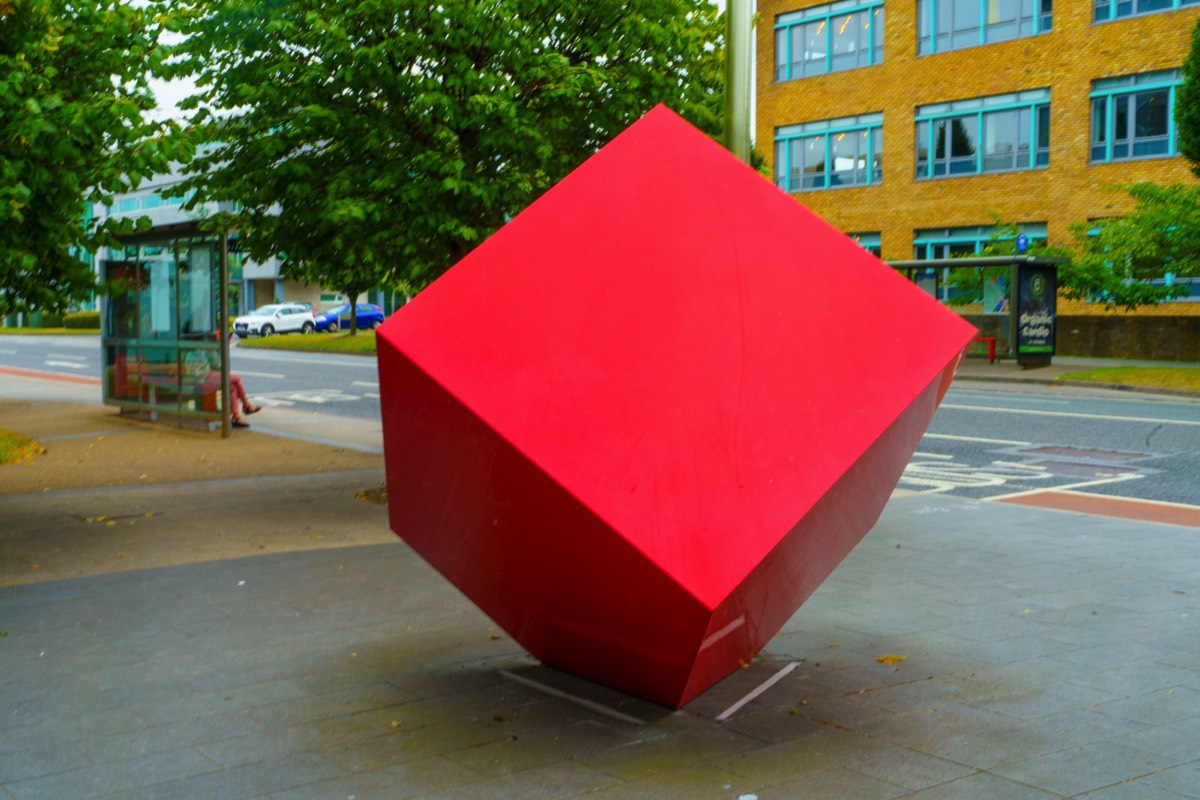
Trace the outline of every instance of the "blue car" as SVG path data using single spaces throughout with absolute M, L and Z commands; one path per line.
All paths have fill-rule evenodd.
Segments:
M 316 331 L 337 332 L 340 328 L 350 328 L 348 304 L 343 304 L 325 310 L 316 314 Z M 385 315 L 381 307 L 368 303 L 357 303 L 357 328 L 362 329 L 374 329 L 384 322 Z

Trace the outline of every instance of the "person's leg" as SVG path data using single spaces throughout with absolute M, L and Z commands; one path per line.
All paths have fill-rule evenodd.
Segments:
M 231 391 L 236 397 L 240 403 L 242 409 L 245 414 L 252 414 L 262 409 L 261 407 L 250 403 L 249 399 L 240 375 L 231 372 Z
M 248 397 L 241 378 L 240 374 L 230 372 L 230 389 L 234 407 L 245 407 L 249 405 Z

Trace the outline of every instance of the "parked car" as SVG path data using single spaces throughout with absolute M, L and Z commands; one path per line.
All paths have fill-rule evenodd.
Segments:
M 349 328 L 349 304 L 342 304 L 325 310 L 316 314 L 316 330 L 321 331 L 336 332 L 341 328 Z M 362 329 L 373 329 L 379 326 L 385 320 L 385 314 L 380 306 L 368 303 L 357 303 L 357 328 Z
M 234 332 L 238 337 L 257 336 L 267 337 L 277 333 L 297 332 L 308 335 L 316 330 L 316 319 L 311 307 L 297 303 L 263 305 L 249 314 L 237 317 L 234 322 Z

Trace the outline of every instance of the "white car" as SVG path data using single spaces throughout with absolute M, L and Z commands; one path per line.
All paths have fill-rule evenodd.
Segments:
M 266 337 L 279 333 L 298 332 L 304 334 L 313 333 L 317 327 L 314 312 L 310 306 L 294 303 L 263 305 L 249 314 L 237 317 L 234 322 L 234 332 L 239 338 L 256 335 Z

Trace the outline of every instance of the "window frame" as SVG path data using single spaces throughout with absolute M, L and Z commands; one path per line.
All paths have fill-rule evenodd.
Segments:
M 846 234 L 856 245 L 879 258 L 881 258 L 881 231 L 872 231 L 870 232 L 850 232 Z
M 1178 153 L 1177 128 L 1174 117 L 1178 88 L 1184 81 L 1180 70 L 1175 69 L 1093 80 L 1089 96 L 1089 164 L 1103 164 L 1176 157 Z M 1166 133 L 1152 136 L 1136 136 L 1138 95 L 1167 92 Z M 1139 141 L 1143 144 L 1165 138 L 1166 151 L 1139 155 L 1135 153 Z M 1126 138 L 1120 138 L 1114 135 L 1120 104 L 1124 104 Z M 1102 109 L 1104 139 L 1097 139 L 1098 109 Z M 1116 155 L 1113 150 L 1123 146 L 1128 148 L 1126 155 Z M 1102 157 L 1096 155 L 1099 148 L 1103 148 Z
M 919 229 L 914 231 L 912 243 L 914 260 L 921 261 L 954 257 L 955 252 L 966 254 L 970 253 L 978 255 L 998 232 L 994 225 L 982 225 L 947 228 Z M 1046 222 L 1031 222 L 1018 224 L 1018 235 L 1024 234 L 1031 243 L 1036 241 L 1043 242 L 1048 238 L 1048 227 Z M 956 287 L 948 281 L 952 267 L 942 267 L 938 275 L 938 299 L 945 302 L 954 294 Z M 933 248 L 939 248 L 939 252 L 934 252 Z
M 939 103 L 918 107 L 914 116 L 915 176 L 917 181 L 1007 173 L 1048 168 L 1050 147 L 1048 134 L 1051 98 L 1049 87 L 1013 93 Z M 1012 131 L 1015 141 L 1020 142 L 1024 133 L 1029 146 L 1024 166 L 1018 163 L 1019 146 L 1013 159 L 1015 166 L 1004 168 L 986 168 L 987 160 L 996 156 L 987 152 L 988 142 L 985 136 L 989 115 L 994 119 L 1017 111 L 1017 128 Z M 936 126 L 940 123 L 952 124 L 961 120 L 970 120 L 973 127 L 973 169 L 954 171 L 956 157 L 953 152 L 953 136 L 948 134 L 946 143 L 951 151 L 948 156 L 937 156 Z M 1028 113 L 1028 130 L 1021 131 L 1021 115 L 1023 111 Z M 923 160 L 921 151 L 923 142 L 927 151 Z M 944 169 L 939 172 L 938 163 L 944 163 Z M 1045 132 L 1045 145 L 1041 144 Z
M 834 3 L 806 8 L 777 16 L 775 24 L 775 82 L 783 82 L 865 68 L 883 63 L 883 28 L 885 23 L 884 0 L 842 0 Z M 867 38 L 866 63 L 856 63 L 851 66 L 835 69 L 835 39 L 833 34 L 835 19 L 870 11 L 870 34 Z M 810 72 L 807 65 L 818 59 L 795 59 L 795 31 L 818 24 L 817 34 L 823 31 L 824 43 L 823 70 Z M 864 51 L 856 50 L 856 54 Z
M 836 189 L 861 188 L 882 184 L 882 112 L 849 117 L 815 121 L 777 128 L 775 134 L 775 171 L 774 180 L 777 187 L 790 194 Z M 843 172 L 834 168 L 834 150 L 835 138 L 851 134 L 860 135 L 864 133 L 866 142 L 864 151 L 867 164 L 862 169 L 865 180 L 846 183 L 834 179 Z M 806 176 L 801 158 L 799 177 L 793 178 L 794 169 L 792 147 L 793 143 L 822 138 L 823 169 L 819 185 L 805 186 Z M 858 173 L 857 166 L 852 172 Z
M 1018 5 L 1017 15 L 1013 19 L 989 24 L 989 4 L 999 0 L 917 0 L 917 57 L 928 56 L 980 46 L 1033 37 L 1053 30 L 1053 0 L 1014 0 Z M 955 11 L 978 2 L 977 11 L 978 23 L 960 28 L 954 28 Z M 999 36 L 998 32 L 1001 26 L 1015 24 L 1015 33 L 1010 36 Z M 943 32 L 939 27 L 939 22 L 950 21 L 948 29 Z M 955 37 L 967 38 L 970 43 L 954 44 Z M 1025 3 L 1029 4 L 1029 16 L 1022 16 Z M 1022 33 L 1022 27 L 1027 24 L 1029 28 L 1029 33 Z M 978 28 L 977 36 L 972 39 L 970 32 Z M 943 39 L 948 46 L 938 46 Z
M 1137 17 L 1180 10 L 1195 5 L 1200 4 L 1200 0 L 1093 0 L 1093 24 L 1099 24 Z M 1165 2 L 1166 6 L 1147 10 L 1138 10 L 1138 5 L 1151 2 Z M 1128 9 L 1122 14 L 1122 7 Z

